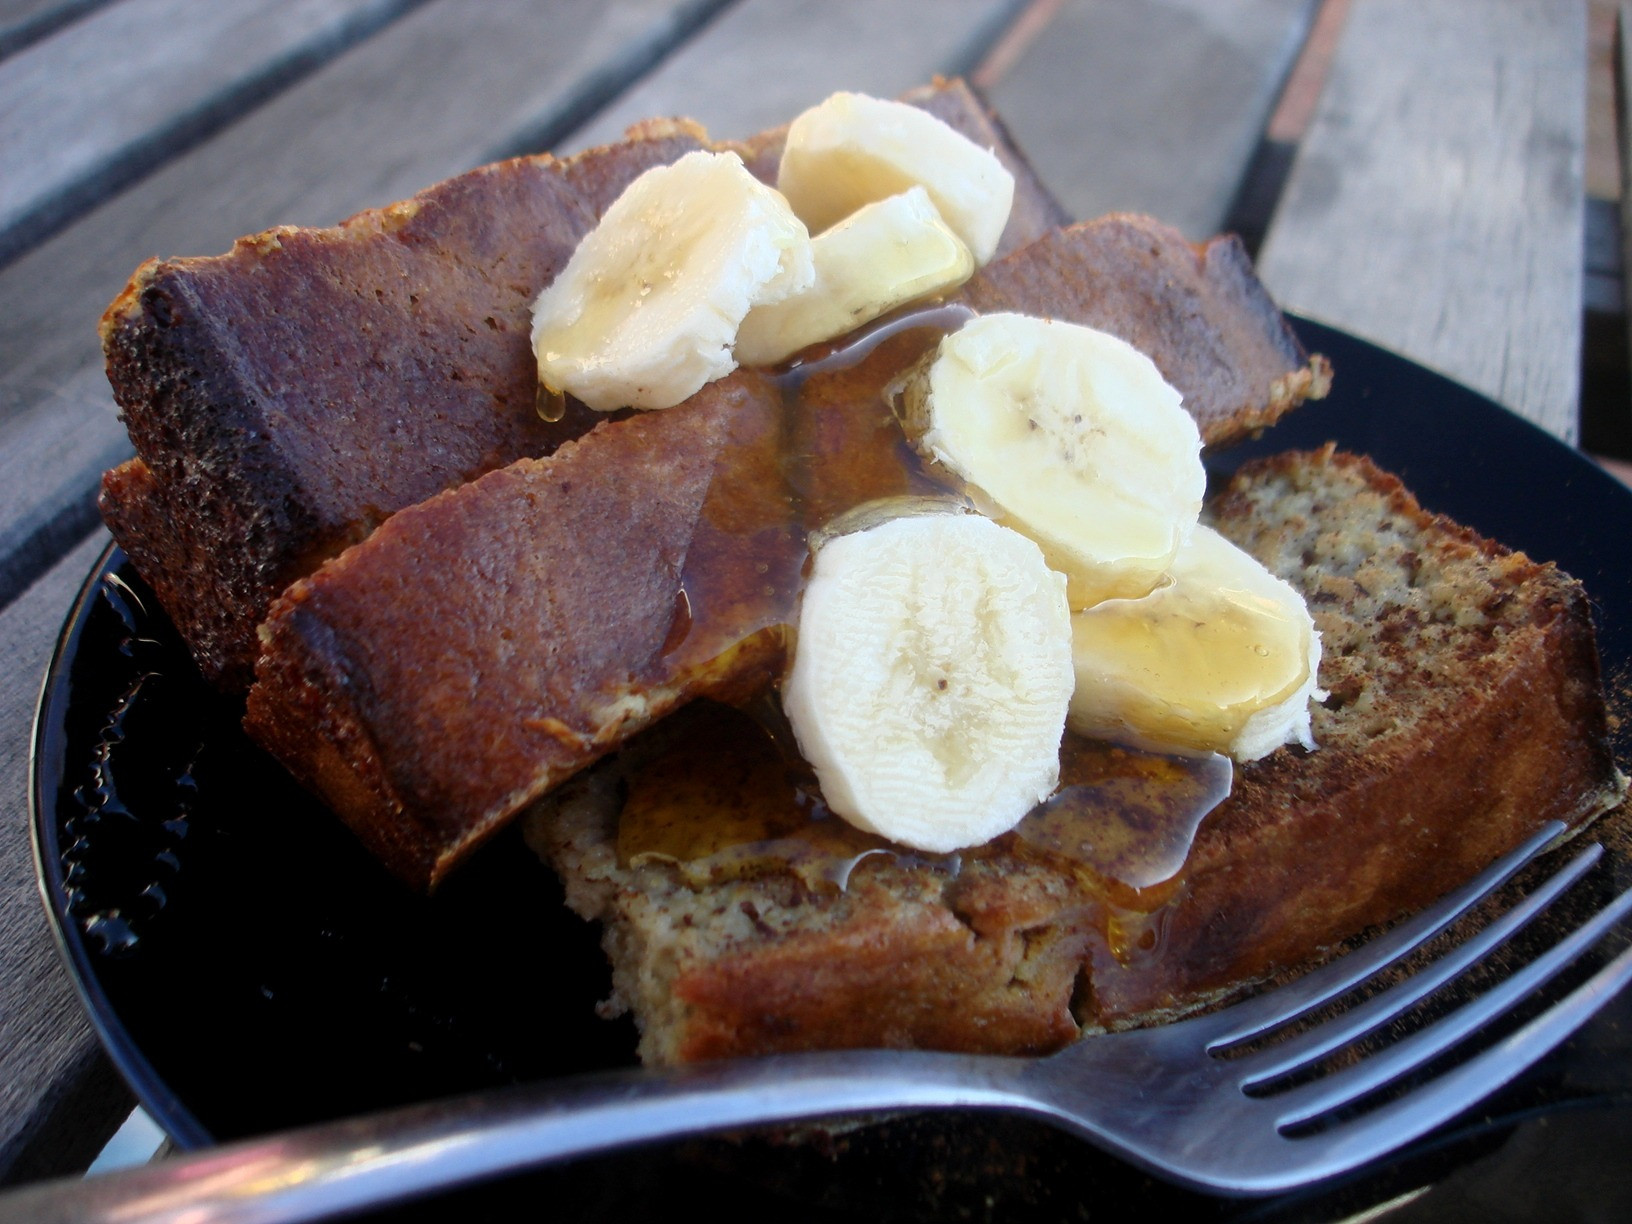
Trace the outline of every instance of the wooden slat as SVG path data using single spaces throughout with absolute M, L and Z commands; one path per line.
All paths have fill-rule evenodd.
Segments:
M 1043 179 L 1074 216 L 1088 218 L 1114 211 L 1146 212 L 1174 224 L 1194 240 L 1209 237 L 1220 230 L 1287 75 L 1305 39 L 1320 0 L 1167 0 L 1131 5 L 1122 0 L 1070 0 L 986 91 Z
M 102 1055 L 55 947 L 35 884 L 26 804 L 30 732 L 39 685 L 63 618 L 107 536 L 100 532 L 72 552 L 0 616 L 0 717 L 0 1025 L 0 1180 L 18 1180 L 71 1171 L 89 1159 L 129 1109 L 129 1096 Z
M 90 528 L 94 476 L 129 451 L 104 382 L 95 330 L 97 318 L 143 257 L 223 251 L 236 236 L 278 223 L 327 224 L 369 205 L 384 204 L 485 160 L 491 150 L 574 114 L 611 79 L 634 73 L 718 7 L 718 0 L 440 0 L 402 19 L 0 271 L 0 607 L 55 558 L 63 542 Z
M 107 4 L 111 0 L 0 0 L 0 59 L 16 53 L 23 48 Z
M 0 64 L 0 163 L 9 171 L 0 178 L 0 265 L 120 185 L 275 91 L 280 85 L 334 55 L 411 7 L 419 0 L 289 0 L 272 7 L 253 0 L 127 0 L 94 13 Z
M 1367 0 L 1352 6 L 1322 99 L 1299 154 L 1260 259 L 1261 274 L 1282 304 L 1390 347 L 1483 391 L 1568 441 L 1577 438 L 1582 286 L 1582 232 L 1586 32 L 1584 4 L 1570 0 Z
M 719 139 L 741 138 L 783 123 L 836 90 L 844 88 L 891 98 L 939 74 L 964 75 L 1019 9 L 1021 0 L 832 0 L 818 5 L 805 0 L 754 0 L 731 9 L 565 143 L 570 151 L 617 139 L 630 124 L 652 116 L 686 115 L 703 123 Z
M 1629 346 L 1627 351 L 1632 352 L 1632 309 L 1628 309 L 1628 300 L 1632 298 L 1632 3 L 1623 3 L 1617 11 L 1613 54 L 1614 91 L 1617 147 L 1619 152 L 1620 196 L 1620 265 L 1622 292 L 1621 305 L 1627 316 Z

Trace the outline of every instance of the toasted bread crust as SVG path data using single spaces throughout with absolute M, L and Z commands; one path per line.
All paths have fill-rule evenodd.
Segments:
M 1327 451 L 1277 457 L 1243 470 L 1213 509 L 1219 527 L 1306 593 L 1327 642 L 1321 677 L 1335 698 L 1315 711 L 1316 753 L 1288 747 L 1238 771 L 1233 795 L 1203 821 L 1175 894 L 1147 920 L 1108 909 L 1107 894 L 1066 865 L 1044 863 L 1005 839 L 967 855 L 958 875 L 888 857 L 862 860 L 843 894 L 811 890 L 787 873 L 693 887 L 665 862 L 621 863 L 616 848 L 619 770 L 638 766 L 641 748 L 582 777 L 528 816 L 527 838 L 562 873 L 574 909 L 605 924 L 617 1006 L 634 1010 L 646 1061 L 671 1062 L 799 1048 L 880 1045 L 1014 1052 L 1054 1049 L 1083 1030 L 1166 1018 L 1311 957 L 1338 941 L 1427 904 L 1552 818 L 1577 825 L 1618 802 L 1625 788 L 1611 758 L 1588 607 L 1573 579 L 1421 509 L 1397 481 L 1362 458 Z M 1128 921 L 1152 934 L 1148 948 L 1129 936 Z M 1116 953 L 1107 934 L 1122 922 Z

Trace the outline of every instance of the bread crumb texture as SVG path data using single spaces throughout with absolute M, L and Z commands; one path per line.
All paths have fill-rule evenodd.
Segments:
M 1362 458 L 1328 448 L 1313 455 L 1280 455 L 1237 478 L 1210 509 L 1209 517 L 1219 530 L 1304 594 L 1324 645 L 1321 685 L 1331 694 L 1313 717 L 1317 745 L 1335 748 L 1375 747 L 1380 738 L 1412 731 L 1434 717 L 1437 707 L 1459 703 L 1470 682 L 1501 664 L 1500 642 L 1507 635 L 1560 612 L 1555 598 L 1536 602 L 1526 585 L 1568 582 L 1554 567 L 1539 565 L 1448 519 L 1424 511 L 1399 480 Z

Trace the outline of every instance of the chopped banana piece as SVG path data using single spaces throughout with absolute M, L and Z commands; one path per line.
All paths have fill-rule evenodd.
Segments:
M 815 278 L 808 232 L 779 194 L 752 177 L 735 154 L 696 152 L 642 174 L 618 197 L 535 304 L 533 338 L 541 382 L 549 391 L 570 393 L 595 410 L 671 407 L 736 367 L 731 351 L 739 324 L 751 308 L 807 289 Z
M 1144 598 L 1110 600 L 1072 616 L 1076 683 L 1068 723 L 1076 733 L 1163 751 L 1224 752 L 1243 762 L 1256 759 L 1291 741 L 1313 749 L 1309 703 L 1322 697 L 1316 687 L 1321 642 L 1301 596 L 1249 555 L 1207 527 L 1199 527 L 1175 559 L 1167 579 Z
M 1014 201 L 1014 179 L 995 156 L 926 111 L 903 103 L 840 91 L 795 119 L 789 130 L 779 168 L 778 187 L 814 234 L 836 223 L 864 205 L 902 192 L 915 185 L 923 185 L 944 219 L 970 249 L 978 266 L 994 255 Z
M 1065 714 L 1073 683 L 1069 620 L 1062 577 L 1049 571 L 1034 543 L 977 515 L 932 514 L 903 518 L 825 542 L 817 552 L 801 610 L 794 660 L 783 689 L 783 705 L 828 806 L 852 824 L 911 847 L 941 853 L 984 842 L 1013 826 L 1056 787 Z
M 973 273 L 975 264 L 967 247 L 945 223 L 922 186 L 865 206 L 811 240 L 816 279 L 809 289 L 776 302 L 751 308 L 738 333 L 734 356 L 740 365 L 772 365 L 808 346 L 844 334 L 900 306 L 957 287 Z
M 943 340 L 928 370 L 908 382 L 903 395 L 903 421 L 920 452 L 960 477 L 984 512 L 1037 541 L 1052 568 L 1067 575 L 1072 608 L 1085 608 L 1107 598 L 1142 596 L 1155 586 L 1196 524 L 1205 487 L 1198 429 L 1150 359 L 1113 335 L 1078 326 L 1007 313 L 976 318 Z

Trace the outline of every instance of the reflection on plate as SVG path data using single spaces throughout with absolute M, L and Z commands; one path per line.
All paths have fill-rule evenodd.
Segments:
M 205 688 L 148 591 L 115 550 L 91 576 L 66 628 L 44 692 L 36 749 L 36 828 L 46 892 L 70 966 L 109 1052 L 151 1113 L 185 1147 L 428 1097 L 633 1062 L 633 1028 L 594 1015 L 610 981 L 594 932 L 565 911 L 555 879 L 508 835 L 429 901 L 408 894 L 366 856 L 344 830 L 240 735 L 237 709 Z M 1632 1190 L 1613 1176 L 1632 1137 L 1632 1065 L 1616 1022 L 1632 1018 L 1626 999 L 1494 1104 L 1498 1125 L 1474 1125 L 1347 1187 L 1266 1205 L 1221 1204 L 1172 1191 L 1033 1123 L 957 1117 L 913 1119 L 843 1137 L 838 1157 L 809 1148 L 770 1152 L 717 1143 L 622 1156 L 537 1175 L 518 1189 L 589 1216 L 670 1207 L 681 1192 L 713 1211 L 813 1219 L 987 1213 L 990 1199 L 1006 1218 L 1062 1218 L 1085 1204 L 1172 1205 L 1218 1217 L 1335 1219 L 1432 1180 L 1434 1211 L 1493 1194 L 1558 1215 L 1562 1181 L 1601 1211 L 1632 1207 Z M 1216 458 L 1222 469 L 1251 454 L 1335 440 L 1400 474 L 1425 504 L 1575 573 L 1594 596 L 1611 687 L 1632 680 L 1632 495 L 1578 456 L 1476 394 L 1343 334 L 1303 324 L 1306 343 L 1333 358 L 1339 377 L 1331 400 L 1303 408 L 1258 441 Z M 1513 1127 L 1514 1111 L 1550 1108 L 1548 1127 Z M 1632 720 L 1622 721 L 1616 755 L 1627 761 Z M 517 1194 L 515 1182 L 487 1194 Z

